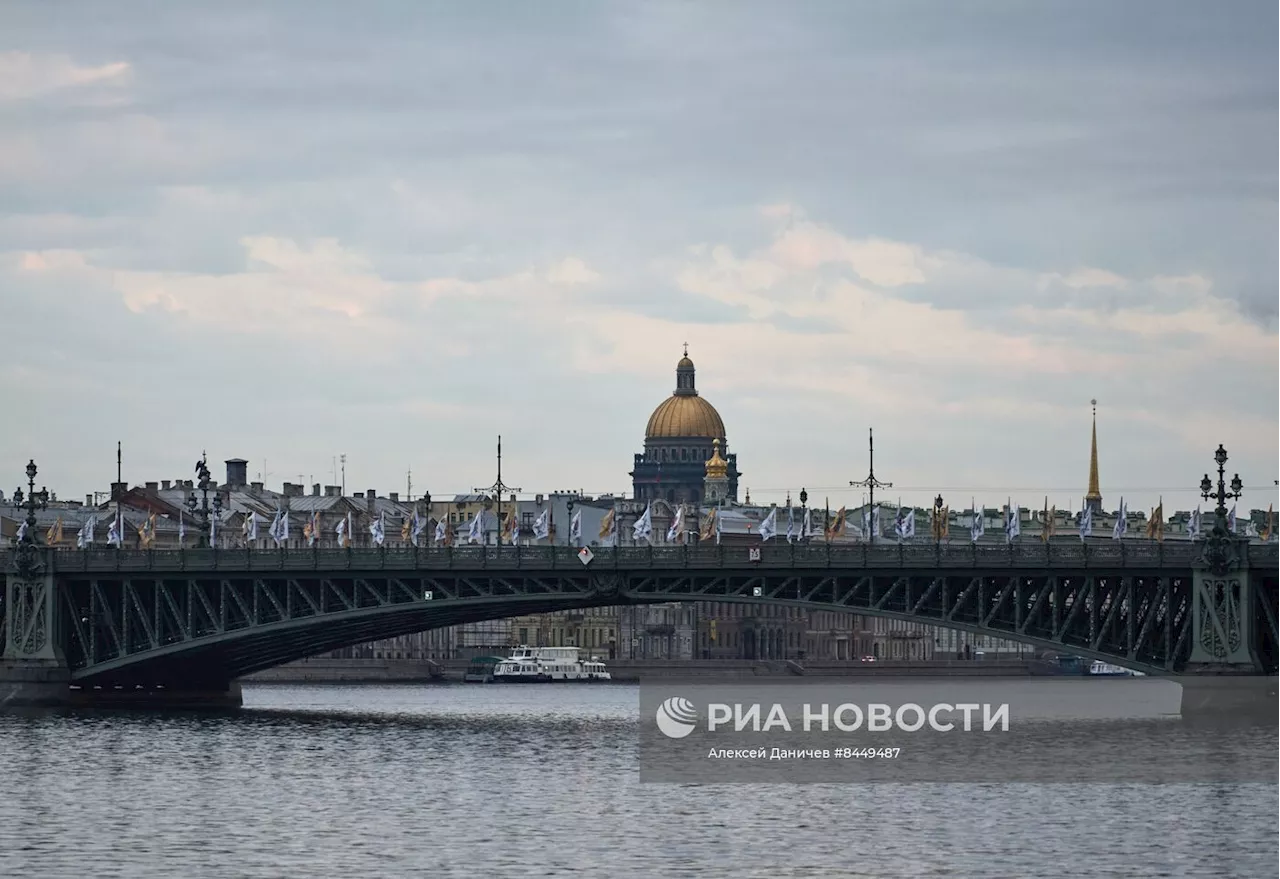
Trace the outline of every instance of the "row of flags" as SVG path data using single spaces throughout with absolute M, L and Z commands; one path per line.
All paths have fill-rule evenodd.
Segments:
M 808 539 L 822 532 L 828 541 L 848 532 L 847 511 L 842 506 L 826 529 L 813 523 L 813 509 L 806 509 L 798 523 L 794 508 L 788 507 L 785 540 Z M 901 541 L 916 537 L 916 509 L 899 506 L 893 518 L 893 535 Z M 416 510 L 402 521 L 400 539 L 417 547 L 430 521 Z M 723 520 L 719 508 L 712 507 L 696 526 L 701 540 L 721 542 Z M 855 536 L 880 535 L 883 507 L 863 508 L 860 523 L 852 528 Z M 290 518 L 288 510 L 278 509 L 268 525 L 267 534 L 279 548 L 290 538 Z M 1009 501 L 1005 507 L 1003 529 L 1007 543 L 1021 535 L 1020 508 Z M 930 509 L 931 534 L 935 540 L 949 539 L 949 508 Z M 650 542 L 653 532 L 652 502 L 633 525 L 634 542 Z M 1147 521 L 1145 537 L 1162 542 L 1165 526 L 1162 499 Z M 613 507 L 602 518 L 598 537 L 617 546 L 618 533 L 617 510 Z M 688 539 L 684 505 L 679 505 L 666 534 L 667 542 Z M 322 537 L 319 511 L 308 516 L 301 530 L 308 546 L 314 546 Z M 1056 533 L 1057 510 L 1046 499 L 1042 517 L 1041 538 L 1046 541 Z M 154 545 L 157 514 L 151 513 L 135 530 L 144 548 Z M 513 511 L 500 526 L 501 538 L 515 544 L 522 534 L 519 518 Z M 76 546 L 82 549 L 91 546 L 99 517 L 91 515 L 77 532 Z M 778 537 L 777 507 L 772 508 L 757 530 L 762 542 Z M 1081 540 L 1093 536 L 1093 510 L 1086 501 L 1076 519 Z M 486 515 L 482 510 L 469 522 L 468 543 L 484 544 Z M 340 546 L 350 546 L 354 528 L 350 511 L 337 524 L 333 532 Z M 126 524 L 119 512 L 109 524 L 107 544 L 122 548 Z M 970 539 L 975 543 L 985 535 L 985 516 L 971 501 Z M 251 510 L 243 521 L 241 531 L 246 540 L 257 541 L 259 525 L 266 520 Z M 382 546 L 386 538 L 386 512 L 367 526 L 373 545 Z M 1112 532 L 1113 540 L 1124 537 L 1128 529 L 1128 508 L 1123 496 Z M 548 539 L 550 532 L 549 508 L 543 510 L 532 526 L 532 536 L 538 540 Z M 454 534 L 445 519 L 438 520 L 433 539 L 437 545 L 452 545 Z M 1188 535 L 1193 539 L 1203 537 L 1203 513 L 1198 506 L 1188 521 Z M 582 512 L 579 508 L 570 519 L 569 538 L 575 543 L 582 538 Z M 64 538 L 62 517 L 58 518 L 45 535 L 49 545 L 58 545 Z M 1269 507 L 1266 527 L 1259 534 L 1267 542 L 1276 536 L 1273 507 Z M 178 514 L 178 545 L 185 545 L 186 532 L 184 515 Z M 1234 504 L 1228 514 L 1227 530 L 1234 533 L 1238 525 Z M 210 539 L 216 541 L 218 521 L 210 519 Z M 19 541 L 25 538 L 28 525 L 21 522 L 16 536 Z

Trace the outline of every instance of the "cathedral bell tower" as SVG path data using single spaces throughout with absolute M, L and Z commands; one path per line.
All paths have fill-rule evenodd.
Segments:
M 728 472 L 728 463 L 720 455 L 720 441 L 717 437 L 713 442 L 711 457 L 705 462 L 704 498 L 707 505 L 719 505 L 730 499 L 730 488 Z

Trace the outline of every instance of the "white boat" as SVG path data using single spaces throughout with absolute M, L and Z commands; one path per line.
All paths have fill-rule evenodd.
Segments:
M 1089 668 L 1088 674 L 1094 676 L 1142 676 L 1142 673 L 1134 671 L 1098 660 L 1094 660 L 1091 664 Z
M 531 647 L 523 645 L 514 648 L 511 656 L 499 663 L 493 670 L 492 681 L 496 683 L 513 682 L 591 682 L 612 680 L 603 662 L 593 657 L 582 659 L 577 647 Z

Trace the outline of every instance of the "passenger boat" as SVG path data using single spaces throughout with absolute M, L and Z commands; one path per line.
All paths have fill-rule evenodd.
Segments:
M 577 647 L 531 647 L 523 645 L 515 647 L 510 657 L 502 661 L 494 668 L 492 680 L 497 683 L 510 682 L 596 682 L 612 680 L 603 662 L 593 658 L 582 659 Z
M 1091 676 L 1141 676 L 1142 673 L 1134 671 L 1098 660 L 1096 660 L 1090 665 L 1088 673 Z

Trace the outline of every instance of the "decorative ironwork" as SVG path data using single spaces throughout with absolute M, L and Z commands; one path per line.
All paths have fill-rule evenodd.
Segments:
M 1225 479 L 1225 464 L 1229 459 L 1225 447 L 1221 443 L 1213 456 L 1219 468 L 1216 490 L 1207 472 L 1199 483 L 1202 496 L 1205 500 L 1216 500 L 1214 525 L 1203 544 L 1203 551 L 1199 560 L 1200 564 L 1216 576 L 1223 576 L 1241 564 L 1235 538 L 1228 528 L 1226 501 L 1241 498 L 1243 485 L 1238 473 L 1233 476 L 1229 490 Z
M 38 492 L 33 488 L 38 469 L 32 458 L 28 464 L 25 471 L 28 478 L 28 489 L 25 496 L 20 487 L 14 491 L 13 504 L 16 509 L 26 508 L 27 514 L 20 528 L 19 535 L 10 564 L 21 579 L 33 579 L 41 576 L 45 568 L 41 553 L 37 528 L 36 509 L 47 509 L 49 494 L 45 486 Z
M 195 469 L 198 479 L 197 486 L 202 494 L 202 499 L 198 507 L 194 494 L 188 497 L 186 503 L 189 513 L 199 521 L 201 534 L 199 547 L 207 547 L 211 545 L 211 520 L 215 519 L 220 520 L 223 504 L 220 496 L 216 492 L 211 505 L 208 497 L 212 484 L 211 474 L 207 466 L 207 453 L 202 452 L 202 458 L 196 461 Z

